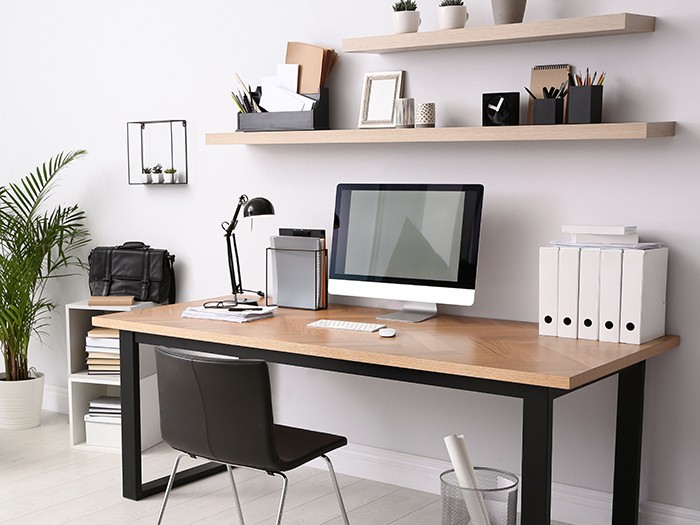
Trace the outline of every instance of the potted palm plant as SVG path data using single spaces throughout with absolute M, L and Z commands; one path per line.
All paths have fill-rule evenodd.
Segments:
M 46 201 L 51 194 L 60 173 L 69 163 L 85 155 L 84 149 L 58 155 L 15 183 L 0 187 L 0 343 L 4 364 L 4 373 L 0 374 L 0 428 L 31 428 L 39 425 L 43 392 L 44 375 L 29 367 L 28 352 L 31 335 L 41 336 L 49 320 L 49 315 L 56 305 L 46 294 L 46 285 L 52 279 L 71 274 L 71 268 L 85 268 L 76 252 L 90 241 L 89 233 L 84 224 L 85 214 L 77 205 L 67 206 L 57 205 L 50 209 L 46 208 Z

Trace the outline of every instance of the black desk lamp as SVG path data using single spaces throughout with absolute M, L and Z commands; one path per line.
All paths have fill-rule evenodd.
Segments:
M 275 212 L 272 203 L 267 199 L 260 197 L 250 199 L 245 195 L 241 195 L 239 199 L 238 204 L 232 219 L 230 222 L 223 222 L 221 225 L 225 231 L 225 235 L 227 246 L 229 270 L 232 289 L 234 296 L 234 304 L 256 304 L 256 300 L 238 300 L 238 294 L 245 292 L 251 292 L 256 294 L 260 297 L 264 297 L 264 292 L 243 289 L 239 261 L 235 236 L 234 231 L 238 223 L 238 216 L 243 206 L 243 217 L 250 217 L 264 215 L 273 215 Z

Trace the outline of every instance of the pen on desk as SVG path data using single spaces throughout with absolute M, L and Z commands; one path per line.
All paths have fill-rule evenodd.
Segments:
M 245 307 L 241 308 L 235 307 L 231 307 L 227 309 L 229 310 L 227 311 L 235 312 L 256 311 L 261 311 L 264 309 L 261 307 Z

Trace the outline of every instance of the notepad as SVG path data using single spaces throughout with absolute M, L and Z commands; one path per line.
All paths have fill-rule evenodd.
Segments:
M 567 64 L 553 64 L 551 65 L 537 65 L 532 68 L 531 76 L 530 89 L 537 98 L 543 98 L 543 88 L 547 88 L 554 87 L 558 89 L 564 81 L 568 83 L 571 66 Z M 533 99 L 529 96 L 527 121 L 529 125 L 533 123 L 533 107 L 534 109 Z M 564 98 L 564 115 L 567 115 L 568 97 Z
M 324 86 L 329 75 L 339 57 L 338 53 L 331 49 L 300 42 L 288 42 L 285 62 L 288 64 L 299 64 L 299 78 L 298 93 L 303 94 L 307 94 L 318 93 L 320 88 Z

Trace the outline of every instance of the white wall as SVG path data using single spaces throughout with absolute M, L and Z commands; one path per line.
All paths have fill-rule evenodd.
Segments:
M 476 306 L 458 314 L 534 321 L 537 307 L 537 248 L 558 236 L 561 223 L 636 224 L 645 240 L 663 240 L 670 248 L 668 332 L 682 335 L 682 347 L 650 361 L 648 371 L 644 451 L 645 497 L 653 501 L 699 510 L 700 472 L 700 414 L 697 410 L 700 331 L 697 318 L 700 283 L 700 234 L 697 227 L 699 105 L 696 100 L 699 3 L 695 1 L 545 0 L 529 2 L 526 20 L 630 11 L 658 16 L 657 33 L 628 36 L 386 55 L 343 55 L 330 80 L 333 128 L 355 127 L 364 71 L 407 70 L 407 96 L 437 103 L 438 125 L 479 125 L 481 92 L 522 90 L 535 64 L 564 62 L 606 71 L 604 118 L 609 121 L 678 120 L 677 137 L 645 141 L 601 142 L 256 147 L 204 146 L 204 133 L 235 130 L 236 116 L 229 94 L 236 71 L 251 85 L 283 61 L 286 41 L 298 40 L 340 48 L 342 38 L 390 32 L 390 1 L 249 3 L 211 0 L 192 2 L 158 0 L 121 2 L 5 0 L 0 10 L 0 183 L 16 178 L 59 151 L 86 147 L 90 155 L 72 168 L 57 197 L 84 206 L 96 246 L 138 239 L 175 252 L 181 300 L 195 299 L 227 292 L 226 264 L 220 222 L 230 218 L 239 194 L 264 195 L 276 204 L 276 217 L 256 220 L 254 232 L 242 227 L 238 235 L 246 286 L 263 287 L 266 238 L 279 227 L 330 227 L 335 183 L 363 181 L 484 183 L 486 191 Z M 520 408 L 519 401 L 305 370 L 284 369 L 277 373 L 279 418 L 343 433 L 354 443 L 445 459 L 441 436 L 455 431 L 467 434 L 476 462 L 519 472 Z M 611 379 L 556 402 L 554 479 L 559 482 L 604 491 L 611 490 L 616 381 Z M 127 186 L 125 137 L 127 120 L 186 118 L 189 125 L 189 186 L 175 188 Z M 66 388 L 63 316 L 60 308 L 43 350 L 35 343 L 30 361 L 46 373 L 49 386 Z M 72 279 L 54 288 L 61 305 L 87 296 L 86 279 Z M 472 26 L 492 24 L 488 2 L 467 2 Z M 421 2 L 424 30 L 436 28 L 435 2 Z

